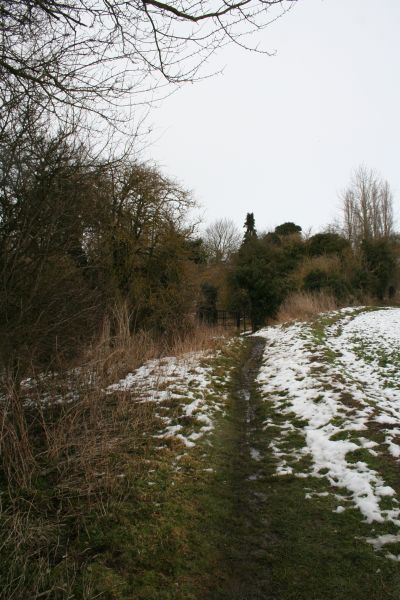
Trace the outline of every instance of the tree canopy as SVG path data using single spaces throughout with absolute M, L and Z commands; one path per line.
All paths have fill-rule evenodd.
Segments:
M 282 236 L 286 236 L 290 235 L 299 234 L 301 233 L 302 229 L 301 227 L 292 222 L 285 222 L 275 228 L 275 233 Z

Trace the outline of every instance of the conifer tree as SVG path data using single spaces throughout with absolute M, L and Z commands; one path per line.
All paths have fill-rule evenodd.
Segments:
M 253 238 L 257 238 L 257 233 L 255 227 L 255 222 L 254 213 L 247 213 L 246 218 L 244 225 L 245 231 L 244 237 L 244 241 L 247 241 Z
M 274 316 L 282 299 L 282 280 L 280 276 L 278 262 L 275 255 L 274 249 L 261 238 L 258 238 L 255 227 L 254 213 L 247 213 L 245 224 L 246 230 L 242 244 L 236 258 L 235 268 L 230 277 L 232 299 L 236 309 L 248 311 L 250 316 L 253 331 L 262 327 L 266 319 Z

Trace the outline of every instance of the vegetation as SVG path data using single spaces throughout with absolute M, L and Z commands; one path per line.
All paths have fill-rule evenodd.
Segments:
M 19 389 L 6 389 L 2 401 L 1 509 L 0 582 L 3 597 L 8 600 L 17 597 L 60 599 L 80 598 L 90 600 L 101 594 L 112 599 L 162 597 L 166 587 L 173 592 L 177 577 L 185 578 L 188 556 L 198 551 L 199 532 L 186 529 L 198 509 L 197 491 L 209 477 L 202 469 L 209 466 L 201 450 L 182 461 L 182 474 L 175 467 L 185 446 L 176 439 L 162 439 L 163 421 L 159 412 L 184 425 L 186 430 L 196 433 L 196 422 L 184 414 L 185 398 L 190 388 L 190 376 L 179 385 L 177 377 L 170 385 L 169 394 L 179 393 L 179 400 L 164 400 L 161 410 L 154 402 L 145 402 L 142 391 L 105 390 L 106 381 L 114 383 L 130 369 L 159 354 L 162 349 L 144 335 L 128 336 L 126 315 L 120 315 L 119 334 L 111 339 L 105 337 L 81 368 L 51 375 L 39 374 L 36 378 L 25 381 Z M 176 355 L 221 345 L 221 332 L 207 328 L 184 340 L 177 338 L 168 351 Z M 227 349 L 212 366 L 217 381 L 208 391 L 207 402 L 222 401 L 224 374 L 235 352 Z M 202 540 L 205 557 L 209 548 L 207 540 Z M 194 389 L 193 396 L 202 398 L 203 394 Z M 183 504 L 177 504 L 177 493 Z M 194 573 L 200 566 L 193 564 Z
M 241 234 L 234 222 L 228 219 L 219 219 L 207 227 L 205 233 L 203 241 L 208 261 L 212 263 L 228 262 L 238 250 L 241 242 Z
M 106 589 L 112 599 L 115 587 L 128 590 L 126 594 L 155 592 L 148 573 L 155 554 L 138 563 L 137 552 L 166 545 L 175 509 L 172 489 L 163 497 L 164 464 L 157 464 L 154 441 L 161 422 L 153 407 L 103 392 L 106 387 L 148 359 L 213 344 L 214 329 L 200 335 L 196 313 L 209 325 L 217 325 L 219 308 L 248 314 L 254 331 L 269 320 L 313 315 L 318 310 L 371 297 L 382 301 L 396 292 L 398 244 L 396 236 L 370 236 L 356 243 L 339 232 L 322 232 L 306 239 L 298 225 L 288 222 L 267 233 L 257 232 L 254 214 L 248 212 L 241 242 L 233 224 L 226 220 L 209 227 L 203 241 L 189 219 L 194 203 L 190 193 L 155 167 L 124 156 L 105 160 L 71 128 L 54 131 L 28 111 L 24 122 L 12 122 L 0 132 L 0 286 L 1 450 L 0 478 L 2 489 L 2 588 L 10 598 L 17 593 L 69 599 L 72 593 L 86 599 Z M 165 528 L 161 540 L 151 542 L 153 528 L 129 550 L 126 530 L 137 537 L 139 524 L 146 522 L 146 464 L 156 461 L 158 501 L 169 503 Z M 166 554 L 156 573 L 164 572 L 163 582 L 176 578 L 180 567 L 170 564 Z M 173 551 L 188 544 L 206 543 L 198 538 L 179 538 L 184 527 L 180 521 Z M 128 574 L 117 573 L 122 555 L 136 579 L 127 583 Z M 224 502 L 207 491 L 220 517 Z M 106 575 L 99 576 L 96 554 L 108 556 L 99 562 Z M 216 527 L 218 548 L 225 533 Z M 130 476 L 118 479 L 120 471 Z
M 202 240 L 191 224 L 189 215 L 194 203 L 189 193 L 153 166 L 124 157 L 108 161 L 95 155 L 92 148 L 81 141 L 75 131 L 61 130 L 55 134 L 27 112 L 26 122 L 15 129 L 15 123 L 4 129 L 0 137 L 0 166 L 2 177 L 0 192 L 0 309 L 3 317 L 0 323 L 0 358 L 4 372 L 16 385 L 30 371 L 56 369 L 76 359 L 100 337 L 106 325 L 114 335 L 116 307 L 126 307 L 130 333 L 145 331 L 167 343 L 171 336 L 190 333 L 196 311 L 208 312 L 211 325 L 216 323 L 218 309 L 249 314 L 254 330 L 276 316 L 283 301 L 292 293 L 328 293 L 339 304 L 359 302 L 375 298 L 381 302 L 395 295 L 398 284 L 398 238 L 394 234 L 378 236 L 380 229 L 372 224 L 365 229 L 372 234 L 356 241 L 340 232 L 325 231 L 305 239 L 299 226 L 291 222 L 284 223 L 272 232 L 257 234 L 254 213 L 247 213 L 242 243 L 233 222 L 221 220 L 209 226 Z M 390 209 L 386 201 L 390 193 L 385 185 L 385 199 L 367 213 L 380 223 L 387 222 Z
M 2 343 L 0 351 L 3 367 L 16 379 L 23 377 L 29 368 L 58 368 L 63 359 L 75 358 L 99 335 L 106 319 L 115 332 L 114 307 L 127 305 L 130 332 L 146 329 L 167 337 L 189 327 L 188 316 L 192 308 L 191 271 L 194 259 L 191 243 L 191 230 L 185 218 L 193 203 L 188 193 L 153 167 L 124 159 L 109 163 L 92 157 L 89 150 L 72 134 L 61 132 L 53 137 L 44 129 L 23 131 L 10 148 L 7 138 L 0 147 L 0 162 L 3 182 L 0 193 L 0 269 L 2 284 L 0 292 L 1 330 Z
M 237 254 L 232 258 L 232 266 L 228 273 L 231 307 L 249 312 L 254 331 L 268 320 L 275 318 L 282 303 L 289 295 L 303 293 L 324 294 L 330 296 L 336 305 L 368 302 L 374 299 L 381 301 L 394 297 L 398 284 L 398 259 L 400 248 L 396 234 L 379 236 L 372 223 L 368 230 L 376 233 L 356 242 L 340 231 L 325 231 L 304 239 L 301 234 L 301 227 L 289 222 L 275 228 L 274 232 L 258 235 L 256 231 L 253 213 L 247 215 L 243 242 Z M 382 206 L 385 215 L 379 216 L 379 206 L 369 214 L 381 223 L 390 209 L 385 201 Z M 385 185 L 386 194 L 385 199 L 389 198 L 389 191 Z
M 158 440 L 157 450 L 151 440 L 159 431 L 159 421 L 151 408 L 111 394 L 107 410 L 124 404 L 117 427 L 128 417 L 124 453 L 116 446 L 118 465 L 106 455 L 90 467 L 97 473 L 97 486 L 89 498 L 73 494 L 73 477 L 61 490 L 64 500 L 57 498 L 53 472 L 45 473 L 37 483 L 36 493 L 41 499 L 41 519 L 45 516 L 50 526 L 45 533 L 39 514 L 25 514 L 25 523 L 46 537 L 47 547 L 33 536 L 18 548 L 20 559 L 30 558 L 20 589 L 34 596 L 36 590 L 51 598 L 95 598 L 98 593 L 113 600 L 210 598 L 217 600 L 266 597 L 267 592 L 285 600 L 294 598 L 363 599 L 366 593 L 375 600 L 396 598 L 399 582 L 397 563 L 387 559 L 365 542 L 371 527 L 362 520 L 356 508 L 337 513 L 338 496 L 345 502 L 345 491 L 329 485 L 323 477 L 276 476 L 276 458 L 271 454 L 270 444 L 290 416 L 277 409 L 271 398 L 262 399 L 254 380 L 261 360 L 262 342 L 250 338 L 224 346 L 217 358 L 207 361 L 213 378 L 208 390 L 209 400 L 217 398 L 224 411 L 217 411 L 214 431 L 193 449 L 187 449 L 177 440 Z M 282 440 L 281 451 L 289 457 L 303 448 L 302 423 L 293 418 L 293 428 Z M 312 350 L 319 364 L 323 359 L 324 331 L 335 319 L 318 319 L 311 326 L 315 341 Z M 365 453 L 376 469 L 378 465 L 390 485 L 398 489 L 399 479 L 394 463 L 385 456 L 378 464 L 371 454 Z M 55 515 L 60 506 L 64 524 L 68 527 L 70 539 L 59 538 Z M 310 465 L 309 456 L 290 462 L 296 472 L 305 472 Z M 2 557 L 2 576 L 6 574 L 13 557 L 8 544 Z M 183 389 L 178 405 L 163 403 L 180 418 L 180 408 L 187 402 Z M 32 569 L 50 565 L 52 570 L 35 573 Z M 285 390 L 275 390 L 281 401 L 285 401 Z M 376 431 L 377 440 L 384 445 L 384 437 Z M 107 498 L 100 518 L 96 513 Z M 136 421 L 143 430 L 131 429 Z M 354 460 L 366 460 L 363 456 L 354 456 Z
M 266 243 L 263 239 L 258 237 L 254 227 L 254 215 L 247 215 L 246 230 L 243 241 L 236 258 L 230 281 L 232 292 L 231 306 L 249 313 L 253 330 L 261 327 L 267 317 L 274 316 L 283 296 L 283 279 L 281 275 L 278 255 L 274 246 Z
M 262 356 L 260 342 L 236 340 L 227 344 L 218 325 L 218 309 L 249 317 L 254 332 L 270 320 L 306 317 L 339 304 L 392 299 L 398 287 L 399 241 L 394 232 L 391 191 L 386 181 L 362 167 L 343 195 L 343 227 L 305 237 L 300 226 L 290 220 L 263 234 L 251 211 L 246 216 L 244 236 L 228 218 L 211 223 L 201 236 L 193 218 L 194 201 L 191 193 L 153 164 L 140 162 L 136 150 L 141 129 L 136 112 L 182 82 L 198 80 L 209 56 L 230 41 L 246 48 L 246 39 L 292 8 L 296 0 L 240 0 L 232 4 L 183 0 L 130 2 L 0 0 L 0 373 L 0 595 L 7 600 L 29 597 L 48 600 L 238 598 L 271 592 L 283 600 L 302 597 L 295 588 L 300 575 L 306 582 L 303 597 L 337 598 L 355 555 L 369 575 L 355 580 L 348 598 L 362 598 L 368 589 L 372 598 L 379 598 L 398 576 L 356 541 L 342 550 L 335 534 L 339 516 L 321 519 L 321 529 L 313 527 L 322 505 L 304 503 L 302 482 L 294 479 L 276 484 L 270 455 L 264 459 L 265 479 L 259 483 L 248 455 L 250 430 L 261 450 L 270 442 L 261 436 L 263 420 L 280 418 L 268 404 L 262 405 L 253 379 Z M 199 391 L 189 375 L 183 382 L 155 380 L 166 399 L 156 404 L 141 390 L 118 390 L 108 387 L 147 362 L 212 348 L 214 353 L 202 358 L 208 386 Z M 311 575 L 325 540 L 344 558 L 345 575 L 324 568 L 318 583 Z M 201 421 L 193 398 L 216 409 L 209 438 L 200 440 Z M 165 435 L 165 420 L 199 443 Z M 283 515 L 278 496 L 286 485 L 292 491 Z M 265 535 L 273 536 L 273 548 L 260 568 L 258 557 L 266 552 Z M 312 529 L 306 555 L 296 539 Z M 383 567 L 379 581 L 374 581 L 375 566 Z M 284 571 L 280 560 L 293 550 Z M 301 523 L 296 515 L 300 505 L 306 517 Z

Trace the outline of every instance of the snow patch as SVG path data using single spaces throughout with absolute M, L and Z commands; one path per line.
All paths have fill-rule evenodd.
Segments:
M 317 339 L 312 326 L 306 323 L 269 327 L 256 334 L 265 338 L 266 344 L 262 367 L 258 379 L 262 395 L 272 403 L 277 413 L 286 419 L 284 424 L 268 419 L 263 428 L 274 431 L 278 426 L 280 431 L 269 445 L 277 461 L 276 475 L 293 473 L 298 477 L 312 476 L 327 479 L 331 486 L 348 490 L 352 502 L 360 511 L 367 523 L 392 523 L 400 527 L 400 512 L 397 508 L 381 509 L 382 497 L 394 498 L 396 492 L 384 483 L 382 476 L 361 459 L 354 460 L 358 452 L 378 455 L 379 445 L 366 437 L 369 425 L 372 421 L 388 427 L 384 429 L 386 446 L 393 457 L 400 459 L 400 447 L 393 439 L 400 434 L 400 372 L 385 357 L 400 357 L 400 309 L 388 309 L 358 314 L 353 308 L 327 314 L 337 320 L 325 328 L 323 339 Z M 283 432 L 294 426 L 305 438 L 305 449 L 285 450 Z M 308 453 L 313 462 L 307 473 L 296 473 L 294 464 Z M 335 509 L 339 514 L 346 509 L 340 505 Z

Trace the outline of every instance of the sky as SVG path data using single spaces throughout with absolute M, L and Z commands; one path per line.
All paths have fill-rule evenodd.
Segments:
M 340 213 L 339 195 L 349 182 L 353 171 L 361 164 L 377 170 L 391 185 L 395 200 L 395 213 L 400 224 L 400 0 L 298 0 L 293 10 L 264 30 L 260 37 L 265 49 L 277 53 L 271 57 L 245 51 L 233 46 L 227 47 L 206 66 L 210 72 L 224 67 L 223 73 L 195 84 L 186 84 L 152 111 L 153 141 L 147 150 L 147 156 L 157 162 L 165 173 L 174 177 L 191 190 L 202 208 L 201 212 L 205 225 L 221 218 L 230 218 L 241 228 L 247 212 L 254 212 L 257 230 L 268 230 L 283 222 L 293 221 L 306 230 L 318 231 L 338 218 Z

